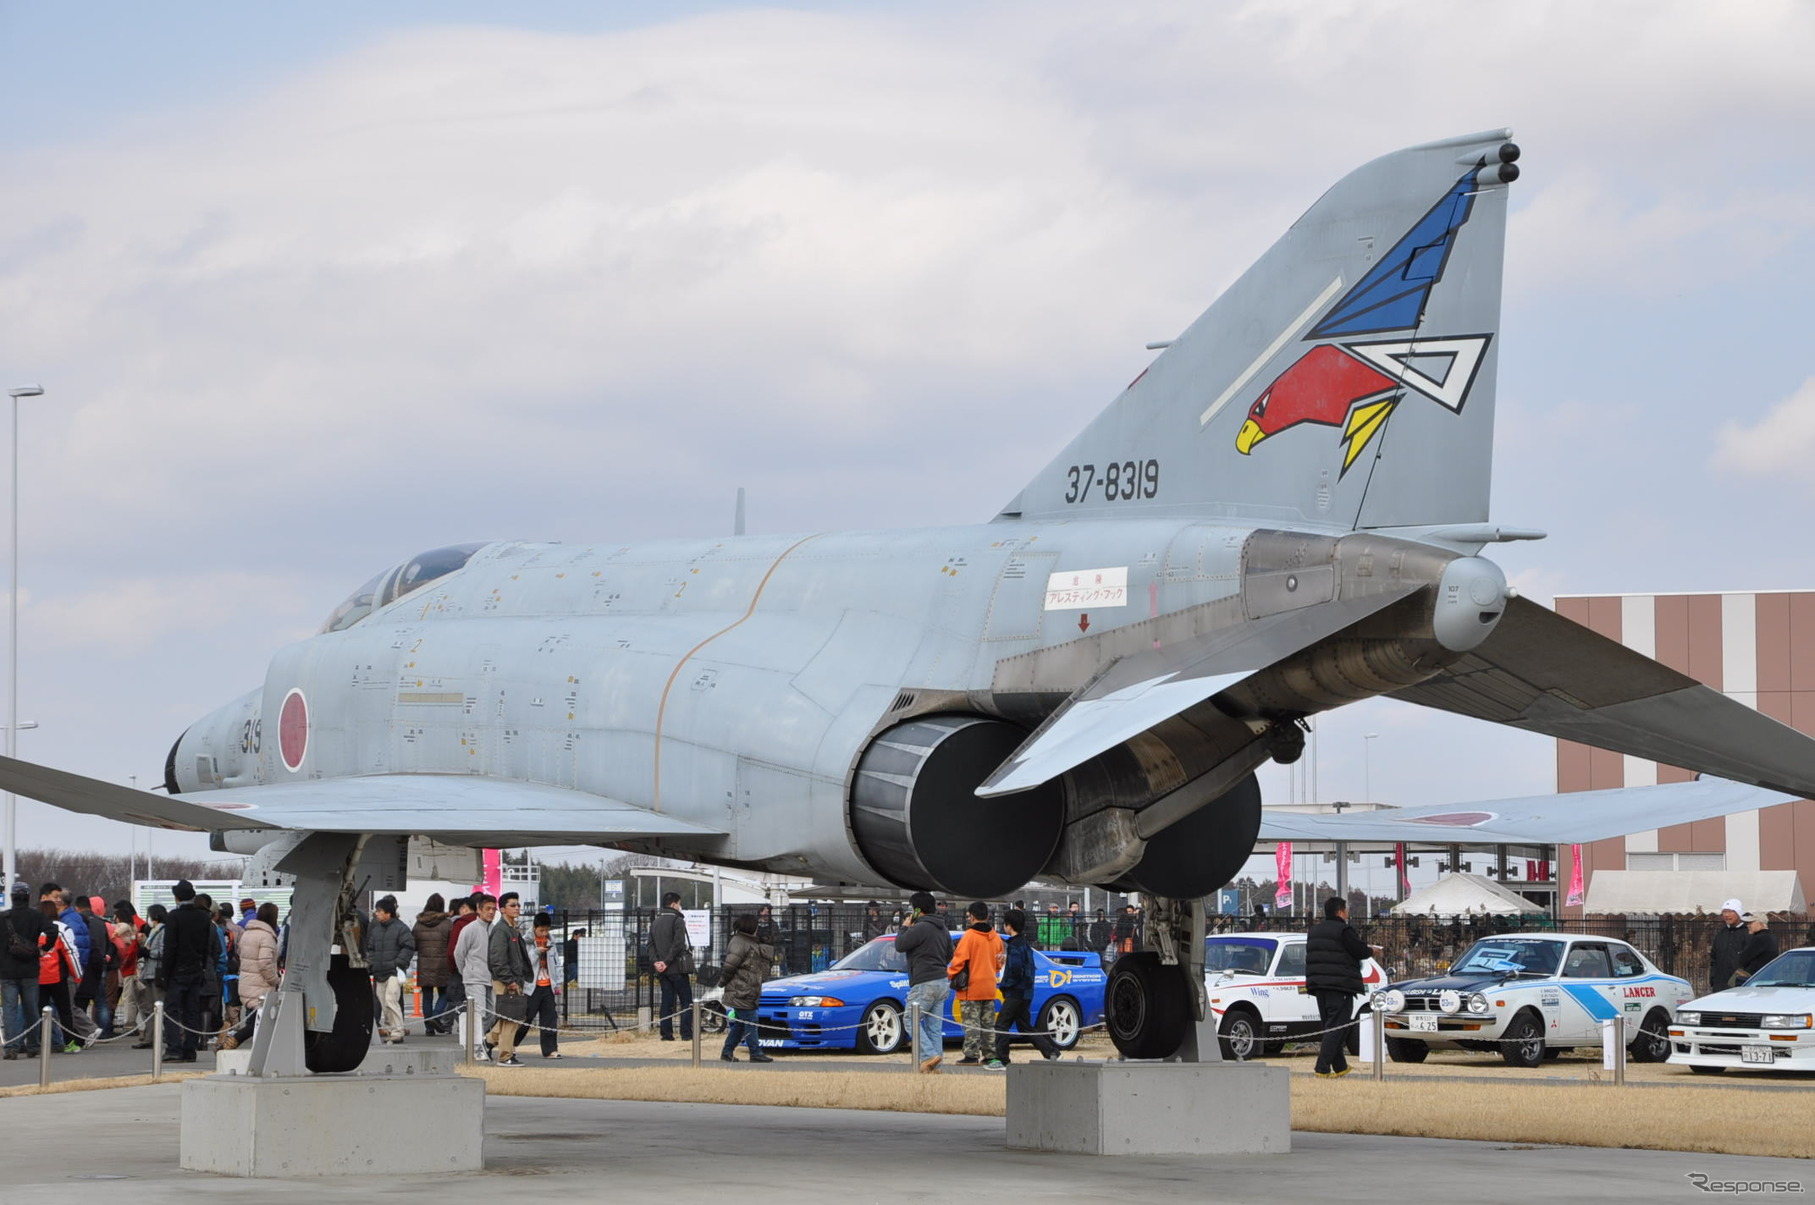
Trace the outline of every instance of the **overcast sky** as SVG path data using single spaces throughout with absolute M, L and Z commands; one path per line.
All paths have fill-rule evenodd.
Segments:
M 158 782 L 169 745 L 192 720 L 260 682 L 272 651 L 310 633 L 354 585 L 418 550 L 474 538 L 615 539 L 727 533 L 736 486 L 748 486 L 751 530 L 777 532 L 986 520 L 1150 359 L 1141 344 L 1177 333 L 1336 178 L 1369 158 L 1416 142 L 1508 125 L 1525 151 L 1509 229 L 1493 515 L 1553 536 L 1494 554 L 1527 594 L 1811 587 L 1815 558 L 1803 528 L 1815 451 L 1815 341 L 1807 334 L 1815 204 L 1807 131 L 1815 114 L 1815 7 L 1804 3 L 1018 3 L 792 5 L 537 3 L 528 15 L 482 4 L 25 4 L 0 4 L 0 136 L 9 168 L 0 220 L 0 377 L 48 391 L 22 404 L 20 719 L 20 755 L 112 781 Z M 1319 795 L 1415 804 L 1542 792 L 1554 786 L 1551 742 L 1384 702 L 1328 716 L 1317 739 Z M 21 801 L 21 844 L 127 847 L 130 829 Z

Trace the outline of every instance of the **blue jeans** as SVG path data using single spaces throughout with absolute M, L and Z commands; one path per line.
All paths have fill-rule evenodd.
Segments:
M 0 1028 L 4 1029 L 7 1036 L 6 1049 L 36 1053 L 39 1047 L 38 1034 L 40 1026 L 38 982 L 35 975 L 28 978 L 0 980 Z
M 943 1056 L 943 1015 L 950 988 L 947 980 L 942 978 L 911 986 L 908 995 L 908 1006 L 920 1005 L 921 1057 L 923 1061 Z
M 446 987 L 420 986 L 423 1019 L 426 1024 L 435 1020 L 447 1006 L 447 991 Z
M 761 1054 L 759 1038 L 759 1027 L 756 1020 L 757 1014 L 755 1009 L 727 1009 L 727 1033 L 721 1055 L 731 1055 L 740 1044 L 746 1044 L 752 1057 Z

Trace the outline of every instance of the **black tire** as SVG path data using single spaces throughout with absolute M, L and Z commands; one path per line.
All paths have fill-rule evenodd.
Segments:
M 1219 1030 L 1219 1041 L 1223 1058 L 1227 1061 L 1248 1061 L 1264 1055 L 1267 1043 L 1260 1036 L 1260 1020 L 1252 1010 L 1244 1008 L 1231 1008 L 1226 1013 Z
M 1262 1042 L 1261 1053 L 1263 1057 L 1276 1057 L 1281 1054 L 1286 1044 L 1285 1040 L 1276 1039 Z
M 1662 1009 L 1653 1009 L 1643 1020 L 1640 1032 L 1628 1047 L 1629 1061 L 1636 1063 L 1661 1063 L 1667 1060 L 1671 1052 L 1671 1045 L 1668 1033 L 1669 1018 Z
M 712 1000 L 701 1004 L 701 1028 L 703 1033 L 716 1034 L 724 1033 L 728 1027 L 728 1018 L 722 1001 Z
M 1543 1023 L 1532 1012 L 1522 1012 L 1515 1016 L 1503 1034 L 1500 1048 L 1502 1058 L 1508 1065 L 1529 1068 L 1540 1067 L 1546 1058 Z
M 1723 1066 L 1690 1065 L 1690 1070 L 1695 1074 L 1714 1075 L 1723 1074 L 1728 1069 Z
M 371 980 L 365 968 L 353 968 L 346 954 L 332 954 L 327 977 L 328 985 L 335 995 L 336 1013 L 333 1030 L 327 1033 L 305 1030 L 304 1039 L 305 1065 L 312 1073 L 339 1073 L 357 1070 L 369 1051 L 374 1027 Z
M 1076 1001 L 1067 996 L 1058 996 L 1048 1001 L 1042 1008 L 1036 1023 L 1036 1028 L 1047 1033 L 1061 1050 L 1071 1050 L 1077 1045 L 1082 1035 L 1082 1012 Z
M 857 1051 L 866 1054 L 891 1054 L 901 1049 L 910 1039 L 900 1004 L 891 1000 L 880 1000 L 872 1003 L 865 1011 L 856 1032 Z
M 1127 953 L 1115 962 L 1106 990 L 1106 1020 L 1112 1041 L 1125 1059 L 1156 1059 L 1170 1057 L 1179 1050 L 1192 1014 L 1193 993 L 1180 966 L 1162 964 L 1156 952 Z
M 1422 1041 L 1388 1036 L 1385 1041 L 1389 1061 L 1415 1064 L 1424 1062 L 1430 1051 L 1429 1045 Z

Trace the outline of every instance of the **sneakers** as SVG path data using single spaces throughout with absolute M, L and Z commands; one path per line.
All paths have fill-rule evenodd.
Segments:
M 1048 1061 L 1059 1061 L 1063 1056 L 1064 1051 L 1055 1045 L 1054 1047 L 1045 1053 L 1043 1057 Z
M 1339 1078 L 1350 1074 L 1352 1069 L 1347 1067 L 1338 1070 L 1326 1071 L 1315 1071 L 1314 1074 L 1320 1078 Z
M 477 1062 L 491 1062 L 491 1057 L 489 1050 L 485 1048 L 480 1048 L 473 1051 L 473 1059 Z
M 773 1057 L 759 1052 L 750 1055 L 749 1061 L 753 1063 L 769 1063 L 775 1061 Z
M 83 1049 L 81 1044 L 72 1040 L 61 1048 L 61 1053 L 68 1054 L 75 1054 L 80 1053 Z
M 968 1055 L 966 1055 L 959 1060 L 956 1065 L 977 1065 L 982 1063 L 981 1059 Z
M 733 1052 L 721 1052 L 719 1060 L 732 1063 L 738 1062 Z
M 997 1071 L 1005 1071 L 1008 1065 L 1002 1060 L 991 1059 L 985 1065 L 987 1069 Z
M 526 1065 L 513 1054 L 509 1057 L 496 1060 L 496 1065 L 503 1067 L 509 1067 L 518 1068 Z
M 554 1051 L 541 1056 L 547 1059 L 556 1060 L 561 1059 L 564 1057 L 559 1051 Z

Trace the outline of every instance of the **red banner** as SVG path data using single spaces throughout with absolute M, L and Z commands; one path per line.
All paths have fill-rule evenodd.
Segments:
M 1400 894 L 1403 898 L 1411 893 L 1411 887 L 1409 879 L 1409 869 L 1407 865 L 1406 848 L 1404 843 L 1398 843 L 1395 847 L 1395 857 L 1399 876 Z
M 1275 903 L 1276 908 L 1289 908 L 1293 901 L 1292 870 L 1292 846 L 1290 842 L 1281 842 L 1276 845 L 1276 875 L 1277 883 Z
M 1585 892 L 1581 848 L 1581 844 L 1575 844 L 1571 846 L 1572 867 L 1569 887 L 1565 902 L 1566 906 L 1578 906 L 1584 904 Z

